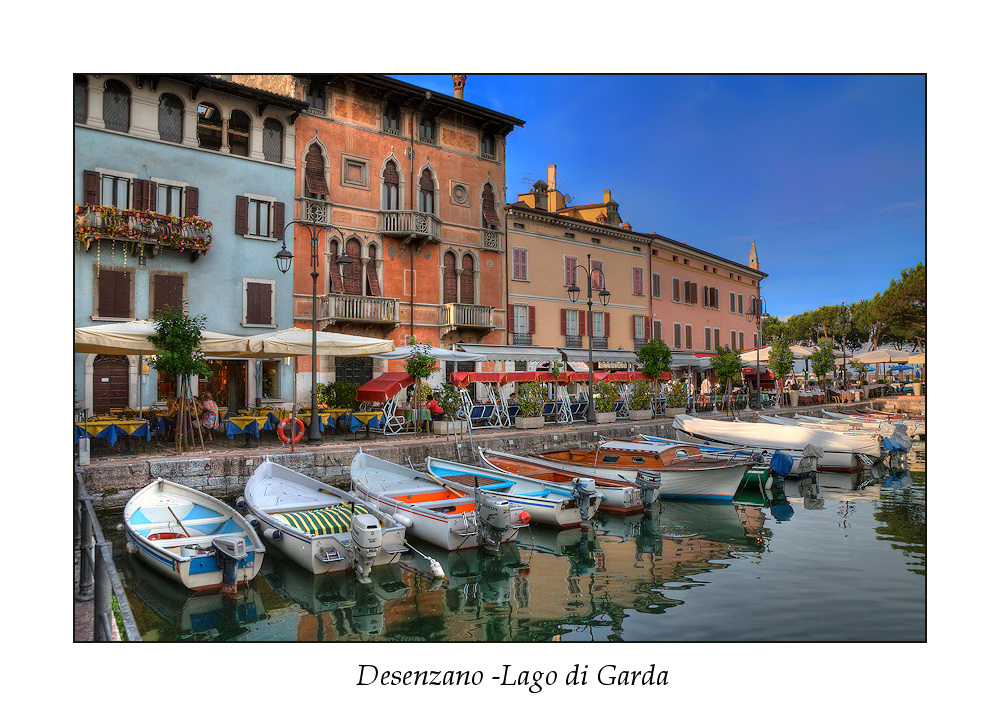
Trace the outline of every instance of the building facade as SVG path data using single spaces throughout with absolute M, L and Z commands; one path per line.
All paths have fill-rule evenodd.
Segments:
M 236 75 L 233 80 L 302 99 L 309 107 L 298 119 L 296 137 L 295 219 L 335 227 L 324 231 L 317 255 L 318 328 L 343 333 L 390 338 L 402 346 L 411 339 L 448 348 L 456 343 L 497 344 L 504 341 L 504 280 L 502 208 L 506 191 L 504 167 L 507 135 L 524 121 L 463 101 L 464 76 L 455 76 L 455 96 L 432 92 L 385 76 L 353 74 L 316 75 Z M 297 325 L 312 326 L 312 295 L 311 234 L 305 226 L 294 227 L 294 318 Z M 402 370 L 402 363 L 369 358 L 321 359 L 317 368 L 319 382 L 339 380 L 359 384 L 386 370 Z M 299 371 L 311 371 L 310 358 L 299 359 Z
M 295 201 L 295 123 L 306 103 L 203 75 L 170 74 L 152 75 L 75 75 L 74 80 L 74 199 L 75 203 L 74 326 L 88 326 L 153 318 L 163 306 L 206 316 L 206 330 L 236 335 L 248 335 L 292 327 L 292 280 L 278 272 L 274 256 L 282 241 L 283 214 Z M 133 408 L 161 403 L 181 389 L 175 382 L 139 364 L 138 356 L 74 355 L 75 403 L 97 415 L 114 408 Z M 219 403 L 234 411 L 257 401 L 284 402 L 292 399 L 292 369 L 281 361 L 212 358 L 213 377 L 190 386 L 194 392 L 212 389 Z

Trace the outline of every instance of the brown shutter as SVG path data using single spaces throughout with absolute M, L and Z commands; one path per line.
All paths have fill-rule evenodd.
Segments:
M 285 205 L 281 202 L 273 202 L 273 222 L 274 224 L 271 238 L 284 240 L 285 214 Z
M 495 200 L 491 184 L 486 184 L 483 189 L 482 196 L 482 210 L 483 216 L 487 224 L 494 226 L 500 226 L 500 221 L 495 209 Z
M 306 160 L 305 173 L 306 191 L 311 194 L 326 196 L 330 195 L 326 179 L 326 173 L 325 162 L 318 144 L 312 144 L 307 152 Z
M 680 301 L 680 281 L 676 278 L 672 278 L 672 296 L 674 301 Z
M 634 314 L 633 317 L 632 325 L 633 339 L 639 338 L 638 337 L 636 327 L 636 323 L 635 318 L 639 316 Z
M 604 337 L 609 339 L 610 335 L 610 312 L 603 312 L 604 320 Z
M 330 262 L 330 272 L 331 292 L 336 293 L 344 293 L 344 286 L 341 274 L 341 266 L 336 263 L 337 256 L 332 254 Z
M 99 317 L 124 318 L 130 318 L 130 311 L 131 280 L 128 272 L 123 270 L 117 270 L 105 268 L 100 271 L 98 282 L 98 313 Z
M 132 204 L 132 210 L 141 211 L 145 209 L 147 204 L 148 182 L 142 179 L 133 179 Z
M 534 334 L 535 330 L 535 307 L 530 305 L 528 307 L 528 334 Z
M 246 235 L 248 232 L 248 198 L 244 196 L 236 196 L 235 228 L 236 235 Z
M 443 298 L 442 303 L 457 303 L 457 279 L 455 255 L 449 251 L 445 253 L 444 262 L 443 291 Z
M 183 287 L 184 281 L 183 276 L 164 274 L 154 274 L 152 277 L 154 298 L 152 315 L 156 316 L 163 308 L 170 308 L 178 312 L 183 312 Z
M 185 189 L 185 217 L 192 217 L 198 215 L 199 205 L 199 188 L 190 186 Z
M 370 296 L 382 296 L 379 280 L 377 273 L 377 249 L 373 246 L 369 246 L 369 260 L 366 267 L 366 273 L 369 291 Z
M 475 305 L 475 287 L 474 264 L 472 256 L 466 253 L 462 258 L 462 265 L 463 271 L 461 275 L 460 286 L 460 302 L 467 305 Z
M 587 313 L 581 310 L 577 310 L 578 318 L 577 322 L 579 329 L 579 335 L 582 337 L 586 336 L 588 330 L 587 325 Z
M 507 329 L 508 333 L 514 333 L 514 313 L 512 304 L 507 304 Z
M 693 346 L 693 328 L 690 324 L 685 327 L 685 347 L 690 350 Z
M 433 193 L 435 188 L 431 173 L 428 169 L 424 169 L 419 180 L 419 187 L 421 191 Z
M 100 175 L 94 171 L 84 170 L 83 195 L 83 205 L 98 206 L 100 202 Z
M 567 335 L 567 309 L 561 307 L 560 311 L 561 331 L 561 335 Z
M 360 260 L 361 254 L 361 245 L 358 240 L 352 238 L 347 241 L 346 246 L 346 252 L 351 259 L 351 263 L 344 266 L 344 273 L 343 277 L 344 287 L 344 293 L 351 295 L 362 295 L 362 285 L 361 264 Z
M 651 339 L 651 335 L 652 321 L 651 317 L 647 316 L 644 319 L 645 331 L 644 336 L 647 341 Z
M 263 283 L 247 283 L 247 292 L 246 296 L 247 306 L 247 324 L 268 325 L 272 324 L 271 313 L 271 285 Z
M 695 282 L 691 282 L 691 296 L 690 303 L 697 304 L 698 298 L 698 284 Z

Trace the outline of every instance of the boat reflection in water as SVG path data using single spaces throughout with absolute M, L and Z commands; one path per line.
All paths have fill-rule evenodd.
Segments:
M 126 554 L 121 561 L 130 602 L 145 641 L 172 641 L 191 640 L 224 641 L 238 640 L 249 631 L 249 626 L 266 618 L 264 603 L 254 580 L 239 590 L 235 596 L 227 596 L 219 593 L 198 594 L 155 572 L 133 555 Z M 146 606 L 158 619 L 136 606 Z
M 295 637 L 297 641 L 340 640 L 354 636 L 373 636 L 382 634 L 385 628 L 385 604 L 406 596 L 408 589 L 402 578 L 402 570 L 396 565 L 381 565 L 372 568 L 369 580 L 359 580 L 354 573 L 344 572 L 315 575 L 280 555 L 270 555 L 260 574 L 273 591 L 300 606 L 302 610 Z

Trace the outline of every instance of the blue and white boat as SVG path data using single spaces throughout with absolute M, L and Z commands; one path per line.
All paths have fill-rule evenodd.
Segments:
M 488 494 L 504 498 L 509 502 L 512 513 L 527 512 L 531 523 L 544 524 L 565 528 L 587 526 L 601 504 L 603 495 L 596 491 L 596 482 L 592 479 L 583 478 L 584 483 L 558 484 L 484 467 L 467 465 L 428 456 L 425 463 L 428 474 L 451 486 L 478 488 Z
M 232 591 L 253 579 L 259 570 L 265 550 L 263 542 L 246 520 L 235 509 L 216 499 L 195 489 L 159 478 L 140 490 L 127 503 L 123 512 L 128 549 L 158 572 L 195 591 Z

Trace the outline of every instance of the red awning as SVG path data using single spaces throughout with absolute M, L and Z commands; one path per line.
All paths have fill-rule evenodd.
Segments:
M 356 394 L 359 401 L 378 402 L 384 402 L 395 396 L 401 390 L 415 383 L 414 379 L 404 372 L 393 372 L 383 374 L 359 387 Z
M 451 382 L 456 385 L 465 387 L 472 383 L 497 383 L 503 386 L 508 380 L 507 373 L 489 372 L 453 372 L 450 376 Z
M 506 373 L 507 382 L 531 382 L 535 381 L 542 382 L 552 382 L 554 379 L 552 374 L 548 371 L 523 371 L 521 372 L 510 372 Z
M 612 382 L 630 382 L 646 380 L 648 379 L 640 372 L 634 371 L 616 371 L 609 374 L 607 379 Z

